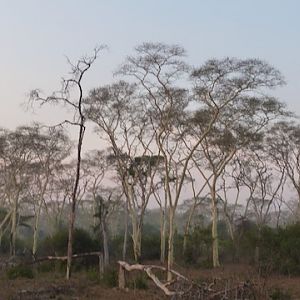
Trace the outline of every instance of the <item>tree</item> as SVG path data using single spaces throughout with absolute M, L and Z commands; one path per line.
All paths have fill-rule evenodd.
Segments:
M 263 228 L 270 220 L 270 215 L 271 209 L 277 199 L 282 197 L 282 187 L 285 181 L 285 172 L 278 171 L 274 166 L 267 151 L 263 151 L 263 146 L 262 149 L 254 149 L 246 155 L 242 162 L 244 176 L 241 179 L 244 185 L 248 190 L 248 196 L 247 205 L 251 209 L 247 209 L 247 214 L 254 217 L 258 230 L 258 240 L 255 251 L 255 260 L 258 265 L 259 261 L 260 253 L 261 233 Z
M 35 259 L 38 246 L 38 239 L 40 215 L 41 215 L 42 209 L 47 207 L 46 200 L 46 196 L 49 192 L 51 182 L 53 177 L 56 173 L 57 169 L 60 168 L 62 162 L 70 153 L 70 142 L 64 131 L 60 128 L 43 128 L 38 123 L 33 126 L 27 128 L 28 139 L 33 152 L 34 157 L 32 161 L 28 164 L 26 172 L 27 172 L 29 179 L 28 185 L 25 188 L 24 194 L 32 204 L 34 214 L 33 237 L 32 254 Z
M 139 261 L 141 256 L 141 239 L 144 214 L 150 198 L 153 193 L 154 183 L 159 166 L 160 160 L 160 155 L 150 148 L 155 136 L 148 134 L 148 127 L 147 112 L 143 110 L 143 106 L 140 100 L 136 96 L 136 86 L 122 81 L 110 85 L 94 89 L 90 93 L 89 97 L 86 101 L 88 118 L 96 124 L 100 137 L 105 139 L 110 145 L 112 152 L 110 158 L 114 164 L 117 174 L 117 180 L 121 183 L 123 192 L 126 198 L 129 213 L 132 225 L 132 236 L 135 261 Z
M 296 214 L 297 215 L 296 219 L 298 220 L 300 215 L 300 125 L 294 122 L 282 121 L 273 125 L 270 129 L 267 135 L 267 140 L 269 152 L 272 158 L 273 163 L 280 169 L 282 173 L 285 172 L 292 186 L 296 192 L 298 200 L 298 206 Z
M 283 104 L 279 102 L 274 98 L 262 93 L 267 88 L 272 88 L 283 84 L 284 83 L 280 72 L 262 61 L 254 59 L 242 60 L 228 58 L 221 60 L 210 60 L 201 67 L 193 71 L 192 76 L 195 80 L 195 95 L 203 105 L 197 112 L 192 119 L 193 131 L 199 130 L 197 134 L 202 152 L 207 161 L 208 167 L 212 173 L 212 178 L 208 184 L 210 189 L 212 202 L 212 217 L 213 263 L 214 267 L 219 267 L 217 221 L 217 206 L 216 187 L 217 181 L 227 165 L 234 156 L 236 152 L 242 149 L 250 143 L 259 139 L 261 130 L 272 120 L 286 113 Z M 209 128 L 209 133 L 205 133 Z M 204 177 L 204 171 L 201 172 Z
M 99 53 L 104 47 L 95 48 L 93 55 L 84 57 L 73 64 L 70 61 L 71 69 L 71 77 L 68 79 L 63 79 L 62 84 L 62 88 L 59 92 L 55 93 L 50 96 L 45 98 L 41 97 L 39 91 L 35 90 L 31 92 L 31 101 L 40 102 L 42 105 L 52 103 L 62 104 L 73 110 L 73 119 L 64 121 L 59 125 L 68 124 L 78 126 L 79 130 L 78 132 L 77 149 L 77 160 L 75 178 L 72 194 L 71 208 L 70 212 L 69 223 L 68 248 L 67 253 L 67 265 L 66 278 L 69 279 L 71 275 L 72 257 L 73 251 L 72 246 L 76 214 L 77 194 L 80 178 L 81 157 L 82 147 L 86 126 L 85 125 L 86 119 L 83 108 L 83 91 L 82 80 L 97 58 Z M 72 97 L 72 91 L 76 88 L 77 96 Z
M 83 161 L 82 161 L 85 174 L 89 177 L 87 190 L 92 199 L 93 205 L 94 230 L 100 233 L 103 246 L 104 268 L 109 266 L 108 228 L 108 222 L 111 215 L 120 204 L 122 195 L 117 186 L 105 186 L 103 180 L 106 179 L 106 185 L 108 181 L 109 168 L 112 167 L 107 158 L 108 153 L 105 151 L 89 151 L 85 156 Z
M 2 128 L 0 135 L 0 164 L 1 178 L 5 203 L 8 209 L 7 215 L 10 220 L 10 255 L 13 256 L 16 254 L 16 248 L 17 228 L 18 226 L 21 208 L 21 200 L 24 195 L 25 188 L 28 187 L 28 166 L 34 159 L 34 153 L 31 142 L 31 137 L 27 127 L 19 127 L 14 131 L 9 131 Z M 2 225 L 6 225 L 4 221 Z

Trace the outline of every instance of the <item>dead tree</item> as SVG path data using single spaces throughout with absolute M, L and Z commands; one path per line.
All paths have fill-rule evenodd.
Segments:
M 75 177 L 72 194 L 71 203 L 71 208 L 69 218 L 69 237 L 68 235 L 67 265 L 66 278 L 69 279 L 71 275 L 72 258 L 73 252 L 72 246 L 74 229 L 76 215 L 77 193 L 79 185 L 81 165 L 81 158 L 82 146 L 86 127 L 85 126 L 86 119 L 83 108 L 83 90 L 82 81 L 87 72 L 95 61 L 103 47 L 95 48 L 93 55 L 84 57 L 74 64 L 69 61 L 71 68 L 71 78 L 62 80 L 62 89 L 58 92 L 53 93 L 51 96 L 44 98 L 40 96 L 40 92 L 37 90 L 31 91 L 31 101 L 38 102 L 42 105 L 52 103 L 57 104 L 61 104 L 73 110 L 73 119 L 64 121 L 59 124 L 61 126 L 65 124 L 73 125 L 78 127 L 77 152 L 77 159 Z M 72 98 L 73 89 L 76 89 L 77 95 L 76 97 Z

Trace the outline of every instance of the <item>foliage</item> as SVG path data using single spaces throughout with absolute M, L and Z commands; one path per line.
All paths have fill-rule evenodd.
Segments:
M 211 234 L 211 230 L 210 226 L 206 227 L 196 226 L 188 237 L 187 242 L 186 250 L 183 258 L 186 263 L 191 264 L 197 264 L 198 266 L 207 267 L 211 265 L 211 241 L 212 243 Z
M 116 269 L 111 268 L 106 270 L 105 271 L 102 278 L 101 277 L 100 283 L 107 287 L 108 287 L 112 288 L 117 286 L 118 282 L 118 274 Z
M 273 270 L 287 275 L 300 275 L 300 223 L 295 223 L 297 224 L 290 225 L 285 228 L 280 228 L 277 230 L 269 228 L 264 228 L 262 235 L 262 246 L 261 261 L 264 266 L 271 265 Z
M 290 294 L 286 291 L 284 291 L 278 288 L 275 288 L 271 293 L 269 297 L 271 298 L 269 299 L 276 300 L 288 300 L 292 299 Z
M 41 251 L 40 251 L 42 255 L 65 255 L 67 251 L 68 237 L 68 232 L 67 227 L 59 230 L 52 236 L 45 239 L 41 244 Z M 85 230 L 80 228 L 76 228 L 74 232 L 73 249 L 74 253 L 81 253 L 94 251 L 98 251 L 99 247 L 98 242 L 91 237 L 89 233 Z
M 148 289 L 147 278 L 148 277 L 144 274 L 139 274 L 136 276 L 128 283 L 130 288 L 133 289 L 145 290 Z
M 7 270 L 6 274 L 7 278 L 12 280 L 13 279 L 22 278 L 26 278 L 30 279 L 34 278 L 34 274 L 32 268 L 27 266 L 21 265 L 10 268 L 10 269 Z

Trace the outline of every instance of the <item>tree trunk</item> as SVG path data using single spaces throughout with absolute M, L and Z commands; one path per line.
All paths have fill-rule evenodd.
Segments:
M 103 220 L 101 220 L 102 235 L 103 239 L 103 246 L 104 262 L 104 266 L 106 269 L 109 265 L 109 254 L 108 239 L 106 227 L 105 221 Z
M 133 226 L 132 236 L 133 246 L 134 258 L 136 262 L 140 262 L 141 256 L 141 229 L 136 219 L 136 217 L 135 217 L 133 218 L 132 219 L 132 228 Z
M 37 257 L 36 256 L 38 241 L 38 240 L 39 222 L 41 210 L 43 201 L 42 200 L 44 199 L 40 199 L 40 200 L 37 213 L 35 217 L 35 221 L 33 231 L 33 237 L 32 254 L 33 258 Z
M 74 229 L 76 212 L 76 202 L 73 202 L 72 204 L 72 208 L 70 212 L 69 223 L 68 240 L 67 259 L 67 266 L 66 279 L 69 280 L 71 276 L 72 259 L 73 251 L 73 241 Z
M 215 268 L 220 266 L 219 257 L 219 249 L 218 230 L 217 226 L 218 224 L 218 212 L 217 208 L 216 189 L 216 184 L 215 180 L 214 180 L 211 187 L 212 208 L 212 249 L 213 263 L 213 267 Z
M 166 213 L 165 211 L 161 209 L 160 220 L 160 260 L 163 265 L 165 263 L 166 245 Z
M 17 215 L 18 205 L 18 201 L 16 198 L 14 201 L 14 205 L 12 213 L 11 227 L 10 238 L 10 256 L 15 256 L 16 252 L 16 245 L 17 227 Z
M 84 124 L 84 119 L 82 115 L 81 116 L 81 120 L 78 140 L 77 151 L 77 157 L 76 176 L 73 190 L 72 195 L 71 212 L 70 210 L 69 227 L 68 243 L 67 256 L 67 264 L 66 279 L 69 280 L 71 276 L 72 257 L 73 253 L 73 241 L 74 229 L 76 214 L 77 191 L 78 189 L 80 177 L 81 157 L 81 152 L 85 129 Z
M 124 262 L 126 259 L 127 247 L 128 231 L 128 207 L 126 202 L 125 215 L 125 222 L 124 235 L 123 246 L 122 255 Z
M 170 271 L 172 268 L 174 261 L 174 233 L 175 235 L 174 228 L 174 219 L 175 213 L 173 208 L 171 207 L 170 206 L 169 213 L 169 227 L 168 246 L 168 253 L 167 270 L 168 268 L 167 280 L 170 281 L 172 280 L 172 274 Z

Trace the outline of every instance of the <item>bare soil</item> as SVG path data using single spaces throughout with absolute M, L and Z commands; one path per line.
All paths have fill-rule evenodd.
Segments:
M 122 291 L 116 288 L 109 288 L 87 278 L 86 273 L 82 272 L 75 272 L 72 279 L 68 281 L 65 280 L 62 273 L 40 273 L 33 279 L 22 279 L 20 278 L 12 280 L 7 279 L 3 271 L 0 277 L 0 300 L 45 300 L 49 299 L 64 300 L 68 300 L 107 299 L 105 300 L 118 299 L 126 300 L 133 299 L 143 299 L 147 300 L 162 299 L 168 299 L 151 282 L 147 282 L 148 289 L 144 290 L 134 289 L 133 288 Z M 287 292 L 294 299 L 300 299 L 300 277 L 291 277 L 266 274 L 269 276 L 259 276 L 253 267 L 245 265 L 229 265 L 214 270 L 210 269 L 185 268 L 178 266 L 174 268 L 181 273 L 199 283 L 204 282 L 213 282 L 220 283 L 229 282 L 233 284 L 246 281 L 251 281 L 261 293 L 261 295 L 265 295 L 276 288 Z M 260 299 L 271 299 L 266 296 L 260 296 Z

